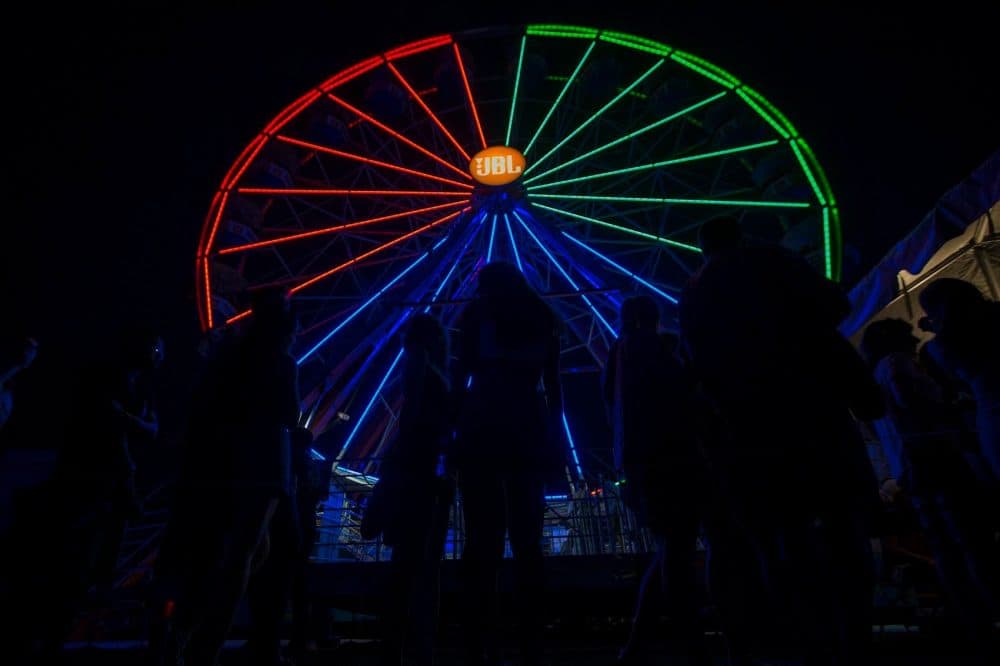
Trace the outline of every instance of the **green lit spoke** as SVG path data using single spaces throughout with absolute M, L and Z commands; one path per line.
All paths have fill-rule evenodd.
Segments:
M 570 160 L 563 162 L 548 170 L 525 179 L 525 184 L 529 184 L 572 165 L 623 143 L 634 139 L 646 133 L 682 117 L 725 96 L 727 92 L 720 92 L 641 128 L 591 150 Z
M 539 198 L 590 201 L 599 201 L 629 203 L 657 203 L 667 205 L 701 205 L 776 208 L 791 208 L 800 209 L 809 208 L 812 204 L 805 202 L 737 200 L 698 198 L 667 198 L 599 195 L 576 195 L 540 193 L 536 192 L 530 196 Z
M 551 149 L 541 158 L 528 167 L 524 173 L 526 175 L 541 164 L 550 157 L 575 136 L 581 132 L 640 84 L 654 72 L 664 64 L 665 60 L 661 59 L 648 69 L 627 87 L 602 107 Z
M 506 136 L 505 145 L 510 145 L 513 126 L 520 79 L 522 70 L 524 55 L 527 36 L 522 36 L 513 92 Z
M 568 91 L 595 47 L 597 41 L 593 41 L 588 47 L 571 75 L 566 81 L 561 91 L 555 101 L 550 108 L 523 152 L 526 156 L 538 138 L 554 112 Z M 509 144 L 509 133 L 508 135 L 508 146 Z
M 559 181 L 547 182 L 527 187 L 530 191 L 596 179 L 610 177 L 689 162 L 738 153 L 776 145 L 781 142 L 776 139 L 732 148 L 667 160 L 588 175 Z
M 559 208 L 542 204 L 534 201 L 533 206 L 570 218 L 576 219 L 631 235 L 689 251 L 697 253 L 702 253 L 698 247 L 646 232 L 612 223 L 603 220 L 572 212 Z

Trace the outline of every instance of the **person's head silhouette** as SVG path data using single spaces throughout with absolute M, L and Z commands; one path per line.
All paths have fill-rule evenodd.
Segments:
M 480 270 L 477 282 L 477 294 L 486 298 L 501 298 L 518 295 L 531 290 L 522 272 L 515 266 L 506 262 L 498 261 L 489 263 Z
M 861 340 L 861 351 L 866 360 L 874 367 L 882 358 L 894 353 L 915 353 L 919 340 L 914 334 L 911 324 L 903 319 L 889 318 L 873 322 L 866 327 Z
M 297 320 L 289 293 L 285 288 L 266 288 L 252 292 L 251 301 L 252 314 L 249 322 L 248 331 L 255 338 L 289 346 L 297 332 Z
M 448 345 L 447 334 L 443 326 L 438 319 L 428 313 L 421 313 L 414 316 L 409 323 L 403 337 L 404 347 L 408 352 L 418 352 L 423 351 L 427 353 L 429 359 L 442 368 L 446 363 L 448 352 Z
M 979 312 L 988 301 L 976 286 L 966 281 L 955 278 L 939 278 L 926 286 L 918 298 L 928 317 L 921 320 L 921 328 L 937 332 L 949 324 L 963 321 Z
M 738 221 L 735 217 L 728 216 L 711 219 L 700 226 L 698 233 L 698 244 L 704 255 L 706 261 L 736 251 L 744 245 L 744 237 Z
M 622 303 L 620 315 L 623 333 L 634 331 L 649 331 L 656 332 L 660 318 L 659 308 L 653 299 L 644 295 L 636 295 L 628 298 Z

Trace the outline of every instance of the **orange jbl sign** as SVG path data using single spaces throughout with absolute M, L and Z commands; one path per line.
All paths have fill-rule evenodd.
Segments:
M 488 185 L 502 185 L 510 183 L 518 179 L 523 172 L 526 164 L 524 156 L 516 149 L 505 146 L 495 146 L 484 149 L 472 157 L 469 167 L 470 173 L 478 182 Z

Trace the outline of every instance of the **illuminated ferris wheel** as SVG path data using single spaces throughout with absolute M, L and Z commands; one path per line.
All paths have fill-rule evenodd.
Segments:
M 658 300 L 666 322 L 674 318 L 681 285 L 702 264 L 695 242 L 699 225 L 719 215 L 736 215 L 751 236 L 781 243 L 807 257 L 820 272 L 837 280 L 840 263 L 839 219 L 834 196 L 811 149 L 787 119 L 758 92 L 710 62 L 652 40 L 618 32 L 566 25 L 529 25 L 436 36 L 401 46 L 347 67 L 289 105 L 240 153 L 215 195 L 202 232 L 197 259 L 198 311 L 205 330 L 232 325 L 248 315 L 248 294 L 268 285 L 286 285 L 295 297 L 303 326 L 295 351 L 304 384 L 304 420 L 315 433 L 338 433 L 327 453 L 338 461 L 371 459 L 389 437 L 399 410 L 400 330 L 411 315 L 426 311 L 452 323 L 481 266 L 494 259 L 515 263 L 567 322 L 563 366 L 568 388 L 563 424 L 573 453 L 571 476 L 586 477 L 601 458 L 601 444 L 592 438 L 598 371 L 616 334 L 616 314 L 625 295 L 645 292 Z

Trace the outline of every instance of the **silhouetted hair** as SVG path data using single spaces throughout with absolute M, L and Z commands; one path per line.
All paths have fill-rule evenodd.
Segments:
M 621 313 L 622 331 L 641 329 L 655 330 L 660 320 L 659 308 L 653 299 L 645 295 L 637 295 L 626 299 L 621 306 Z
M 251 305 L 252 313 L 249 324 L 249 330 L 258 336 L 282 339 L 295 333 L 297 326 L 297 322 L 289 292 L 285 289 L 272 287 L 253 291 L 251 295 Z
M 913 333 L 913 328 L 910 323 L 902 319 L 894 318 L 888 318 L 873 322 L 866 327 L 860 344 L 862 354 L 872 367 L 878 364 L 881 359 L 893 353 L 903 352 L 910 353 L 915 351 L 919 340 Z
M 119 332 L 118 349 L 118 357 L 123 367 L 136 369 L 150 363 L 153 347 L 157 343 L 162 341 L 162 336 L 157 329 L 147 323 L 135 322 L 127 325 Z
M 496 323 L 497 336 L 502 343 L 514 346 L 529 340 L 538 340 L 550 334 L 557 320 L 554 313 L 536 292 L 530 286 L 525 277 L 517 267 L 506 262 L 493 262 L 481 268 L 477 280 L 477 294 L 487 307 L 487 311 Z
M 487 264 L 480 270 L 477 280 L 477 293 L 488 298 L 523 297 L 526 292 L 532 292 L 531 288 L 521 271 L 511 264 L 499 261 Z
M 448 355 L 448 339 L 446 330 L 437 318 L 429 314 L 421 313 L 416 315 L 410 320 L 403 337 L 405 348 L 409 349 L 413 348 L 426 350 L 431 360 L 444 370 Z
M 707 257 L 724 251 L 736 249 L 742 246 L 744 239 L 738 220 L 734 217 L 726 216 L 710 220 L 701 225 L 698 232 L 698 245 Z
M 955 314 L 967 314 L 975 311 L 987 301 L 981 291 L 974 285 L 966 281 L 955 278 L 939 278 L 926 286 L 920 294 L 919 299 L 921 305 L 928 314 L 935 311 L 949 316 Z

